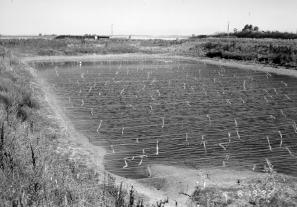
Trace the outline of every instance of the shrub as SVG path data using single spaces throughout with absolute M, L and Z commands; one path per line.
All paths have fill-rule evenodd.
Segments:
M 216 188 L 212 187 L 208 187 L 204 189 L 203 189 L 198 186 L 197 186 L 194 192 L 191 197 L 192 201 L 193 201 L 200 206 L 208 207 L 209 206 L 226 206 L 230 204 L 231 204 L 231 200 L 226 200 L 224 196 L 223 197 L 223 193 Z
M 288 67 L 296 67 L 297 63 L 297 43 L 294 41 L 287 41 L 283 40 L 278 42 L 277 40 L 262 40 L 240 39 L 234 39 L 232 38 L 224 39 L 215 39 L 207 40 L 205 43 L 201 44 L 204 51 L 205 57 L 215 58 L 213 57 L 221 58 L 238 60 L 249 61 L 257 61 L 262 63 L 278 65 Z

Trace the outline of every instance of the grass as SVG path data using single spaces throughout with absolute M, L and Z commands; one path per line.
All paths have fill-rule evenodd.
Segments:
M 14 51 L 14 53 L 18 54 L 38 56 L 67 55 L 71 55 L 94 54 L 112 54 L 129 53 L 133 53 L 140 52 L 139 48 L 136 46 L 134 41 L 122 40 L 97 40 L 99 41 L 91 40 L 77 40 L 69 39 L 63 40 L 51 39 L 33 39 L 35 40 L 27 39 L 23 40 L 15 39 L 10 40 L 1 40 L 0 45 Z M 0 53 L 1 56 L 1 50 Z

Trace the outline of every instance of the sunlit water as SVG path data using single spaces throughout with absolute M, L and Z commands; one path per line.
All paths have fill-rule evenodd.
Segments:
M 69 117 L 76 128 L 87 136 L 93 144 L 105 146 L 108 152 L 105 158 L 105 168 L 109 171 L 125 177 L 140 178 L 149 176 L 146 165 L 154 163 L 169 164 L 187 166 L 195 168 L 212 167 L 221 167 L 262 171 L 267 158 L 278 172 L 297 175 L 297 116 L 296 112 L 297 102 L 297 79 L 290 77 L 247 70 L 209 65 L 190 61 L 164 60 L 119 61 L 83 62 L 81 66 L 78 62 L 50 63 L 36 64 L 41 76 L 49 82 Z

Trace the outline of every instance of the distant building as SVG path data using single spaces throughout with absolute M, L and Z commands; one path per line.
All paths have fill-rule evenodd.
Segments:
M 101 39 L 109 39 L 110 37 L 111 36 L 99 35 L 59 35 L 54 38 L 56 39 L 82 39 L 80 40 L 92 39 L 96 40 Z

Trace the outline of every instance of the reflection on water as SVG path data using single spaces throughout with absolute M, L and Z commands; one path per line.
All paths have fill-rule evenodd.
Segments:
M 86 134 L 93 144 L 103 145 L 108 149 L 108 153 L 105 157 L 106 169 L 114 173 L 128 177 L 139 178 L 148 176 L 146 169 L 147 164 L 156 163 L 183 165 L 197 168 L 206 167 L 226 167 L 262 171 L 266 157 L 271 161 L 277 171 L 294 175 L 297 171 L 297 117 L 296 113 L 297 101 L 297 82 L 295 78 L 267 73 L 221 67 L 185 61 L 159 60 L 143 60 L 141 61 L 108 61 L 92 63 L 76 63 L 42 64 L 36 65 L 40 70 L 40 74 L 50 83 L 76 128 Z

